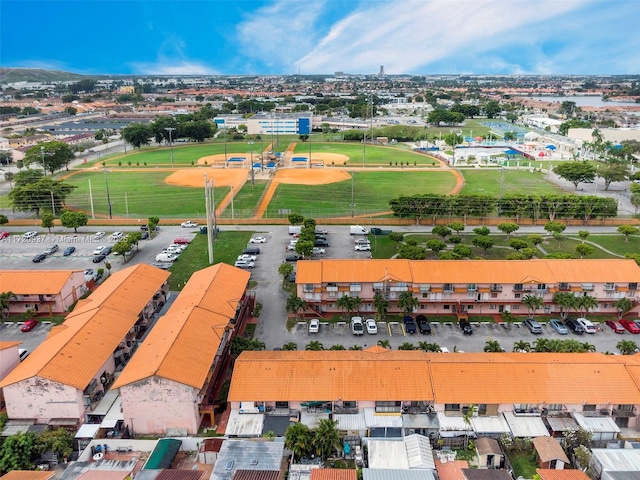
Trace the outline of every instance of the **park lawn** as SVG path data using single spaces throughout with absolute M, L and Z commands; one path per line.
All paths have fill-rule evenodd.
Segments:
M 562 189 L 547 181 L 542 172 L 531 172 L 528 170 L 504 170 L 504 182 L 502 183 L 502 172 L 499 170 L 472 169 L 474 170 L 460 170 L 465 180 L 465 184 L 461 194 L 466 195 L 481 194 L 499 197 L 501 192 L 501 182 L 503 186 L 502 189 L 503 194 L 567 194 Z
M 509 455 L 509 460 L 513 468 L 515 478 L 521 478 L 532 479 L 536 474 L 536 469 L 538 466 L 533 453 L 515 453 Z
M 372 258 L 379 259 L 386 259 L 391 258 L 398 253 L 397 243 L 389 239 L 388 235 L 369 235 L 369 239 L 371 244 L 371 250 Z
M 591 235 L 587 238 L 587 242 L 593 242 L 619 255 L 624 255 L 627 253 L 640 253 L 640 236 L 634 235 L 629 236 L 628 242 L 625 242 L 623 235 Z
M 173 263 L 170 269 L 171 275 L 169 279 L 170 290 L 181 290 L 194 272 L 210 266 L 209 261 L 207 243 L 207 235 L 200 234 L 195 237 L 176 262 Z M 222 262 L 233 265 L 238 255 L 240 255 L 254 232 L 240 231 L 221 231 L 214 241 L 213 251 L 214 255 L 214 264 Z
M 578 239 L 569 237 L 565 237 L 559 242 L 552 238 L 547 239 L 543 242 L 542 247 L 548 254 L 557 253 L 567 253 L 572 255 L 576 258 L 580 258 L 580 256 L 575 249 L 577 245 L 582 242 Z M 586 257 L 584 258 L 593 259 L 610 259 L 621 258 L 610 254 L 594 246 L 594 252 Z M 592 241 L 590 236 L 588 241 Z
M 112 170 L 108 173 L 109 189 L 113 216 L 127 216 L 127 206 L 129 216 L 138 217 L 158 216 L 163 217 L 187 217 L 196 219 L 205 217 L 204 188 L 175 186 L 167 184 L 163 181 L 172 172 L 140 171 L 130 171 L 124 170 Z M 65 182 L 77 187 L 67 200 L 67 205 L 81 210 L 87 213 L 91 212 L 89 192 L 89 181 L 90 179 L 95 213 L 99 215 L 108 214 L 108 205 L 106 191 L 105 175 L 99 171 L 93 172 L 81 172 L 66 178 Z M 217 205 L 230 190 L 228 186 L 213 188 Z
M 354 172 L 353 183 L 354 215 L 362 215 L 390 211 L 389 201 L 399 196 L 431 192 L 445 194 L 453 188 L 456 181 L 454 176 L 446 171 L 405 172 L 397 171 L 377 172 L 367 171 Z M 307 185 L 279 184 L 264 216 L 270 218 L 280 217 L 278 210 L 289 209 L 306 217 L 322 217 L 351 216 L 352 181 L 345 181 L 321 185 Z
M 269 182 L 265 180 L 255 180 L 255 186 L 251 186 L 251 182 L 246 182 L 240 191 L 234 196 L 234 218 L 251 218 L 254 214 L 257 208 L 259 202 Z M 220 217 L 227 218 L 231 218 L 232 214 L 231 205 L 228 205 L 222 213 Z
M 365 165 L 382 165 L 389 166 L 390 162 L 395 166 L 401 162 L 406 163 L 408 162 L 410 166 L 416 165 L 434 165 L 438 163 L 432 158 L 424 155 L 391 147 L 370 146 L 366 145 Z M 347 165 L 354 166 L 362 166 L 363 162 L 363 147 L 361 144 L 347 143 L 311 143 L 312 158 L 324 152 L 345 155 L 349 157 Z M 308 142 L 298 142 L 294 150 L 296 154 L 304 155 L 309 153 L 309 146 Z

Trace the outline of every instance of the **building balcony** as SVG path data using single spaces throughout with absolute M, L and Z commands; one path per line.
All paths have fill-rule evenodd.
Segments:
M 634 406 L 631 410 L 623 409 L 625 410 L 615 409 L 615 407 L 612 411 L 612 416 L 615 417 L 633 417 L 637 415 L 637 411 L 635 407 Z
M 490 285 L 489 290 L 490 288 L 490 292 L 502 292 L 503 287 L 501 286 L 503 285 Z
M 515 416 L 541 416 L 541 410 L 537 408 L 533 408 L 525 409 L 514 408 L 513 412 Z

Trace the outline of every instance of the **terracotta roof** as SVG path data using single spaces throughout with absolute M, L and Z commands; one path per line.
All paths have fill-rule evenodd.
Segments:
M 387 280 L 398 280 L 416 284 L 443 283 L 463 284 L 470 283 L 507 283 L 511 284 L 542 283 L 553 284 L 563 282 L 636 282 L 640 277 L 640 267 L 633 260 L 619 259 L 527 260 L 523 261 L 479 260 L 414 260 L 394 259 L 390 260 L 364 259 L 358 260 L 326 259 L 299 263 L 297 267 L 296 284 L 318 284 L 330 282 L 381 282 Z
M 532 442 L 535 448 L 541 461 L 544 463 L 554 460 L 560 460 L 566 464 L 570 463 L 566 455 L 561 446 L 555 438 L 544 436 L 533 438 Z
M 394 400 L 399 398 L 409 400 L 432 400 L 431 383 L 426 354 L 419 351 L 397 351 L 387 350 L 381 353 L 368 351 L 245 351 L 236 359 L 228 401 L 272 401 L 277 400 L 300 401 L 333 401 L 340 400 L 359 401 L 369 400 L 381 401 Z
M 125 480 L 131 473 L 131 471 L 123 470 L 104 470 L 90 469 L 78 476 L 76 480 Z
M 207 473 L 203 470 L 191 470 L 169 469 L 163 469 L 154 480 L 199 480 L 203 478 Z
M 223 336 L 230 320 L 235 316 L 237 307 L 245 292 L 250 273 L 223 263 L 213 266 L 194 273 L 166 314 L 161 317 L 112 387 L 118 388 L 155 375 L 200 389 L 205 383 Z
M 18 341 L 0 341 L 0 350 L 4 350 L 12 347 L 17 346 L 23 343 L 24 342 Z
M 566 469 L 568 470 L 545 469 L 536 469 L 537 474 L 539 475 L 541 480 L 590 480 L 590 478 L 583 472 L 579 470 L 574 470 Z
M 462 472 L 467 480 L 512 480 L 512 476 L 504 470 L 490 469 L 463 469 Z
M 51 335 L 2 381 L 0 388 L 29 378 L 37 376 L 80 389 L 84 389 L 105 363 L 138 320 L 138 316 L 145 306 L 168 278 L 169 272 L 144 264 L 140 264 L 120 271 L 110 277 L 78 308 L 68 315 L 63 325 L 56 329 L 56 333 Z
M 563 353 L 467 353 L 445 354 L 416 351 L 393 351 L 376 348 L 363 351 L 261 351 L 243 352 L 236 361 L 228 401 L 334 401 L 338 399 L 354 401 L 413 400 L 434 400 L 438 403 L 553 403 L 580 404 L 584 402 L 602 404 L 607 403 L 640 404 L 640 383 L 635 382 L 627 366 L 627 360 L 635 367 L 637 360 L 634 356 L 611 356 L 598 353 L 573 354 Z
M 319 468 L 317 469 L 312 469 L 311 472 L 310 480 L 357 480 L 357 474 L 355 469 L 339 469 Z
M 54 471 L 33 471 L 17 470 L 13 470 L 0 477 L 3 480 L 46 480 L 54 476 L 56 472 Z
M 442 463 L 442 461 L 438 459 L 435 459 L 436 469 L 438 476 L 439 480 L 464 480 L 465 478 L 463 473 L 463 469 L 467 469 L 469 465 L 467 461 L 461 460 L 455 460 L 451 462 Z
M 76 270 L 46 270 L 42 271 L 24 270 L 2 270 L 0 273 L 0 292 L 12 292 L 17 295 L 41 294 L 46 295 L 52 295 L 59 294 L 72 275 L 82 271 Z
M 253 470 L 237 469 L 234 473 L 232 480 L 282 480 L 282 472 L 275 470 Z

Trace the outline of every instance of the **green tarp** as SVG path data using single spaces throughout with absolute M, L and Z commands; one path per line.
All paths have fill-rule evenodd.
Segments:
M 181 446 L 182 442 L 181 440 L 173 439 L 160 439 L 158 442 L 156 447 L 150 456 L 143 469 L 169 469 L 175 457 Z

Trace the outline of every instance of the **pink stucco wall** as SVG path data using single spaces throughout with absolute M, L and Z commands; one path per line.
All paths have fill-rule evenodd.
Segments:
M 84 411 L 82 391 L 69 386 L 36 376 L 3 388 L 9 418 L 15 419 L 22 418 L 35 419 L 37 423 L 46 423 L 53 418 L 82 419 Z
M 120 388 L 122 403 L 122 409 L 126 425 L 136 434 L 164 434 L 168 428 L 177 429 L 186 429 L 189 435 L 197 433 L 200 420 L 198 397 L 198 390 L 189 386 L 158 377 L 152 377 Z
M 2 379 L 10 372 L 20 363 L 19 354 L 19 347 L 20 346 L 16 345 L 11 347 L 2 349 L 0 351 L 0 380 Z

